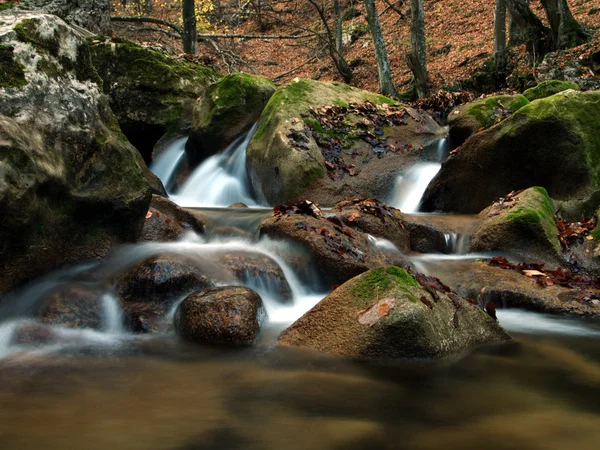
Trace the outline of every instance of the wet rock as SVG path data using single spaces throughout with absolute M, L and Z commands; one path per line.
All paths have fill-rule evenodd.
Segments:
M 103 323 L 103 305 L 101 295 L 91 290 L 81 287 L 67 287 L 51 296 L 41 307 L 39 315 L 41 324 L 58 325 L 70 328 L 83 328 L 102 329 Z
M 227 207 L 229 208 L 247 208 L 249 207 L 245 204 L 241 202 L 237 202 L 237 203 L 232 204 Z
M 482 221 L 476 229 L 471 239 L 471 251 L 478 252 L 498 251 L 517 256 L 530 263 L 535 262 L 551 262 L 554 266 L 562 261 L 562 250 L 558 237 L 558 231 L 554 220 L 555 212 L 552 202 L 544 188 L 534 187 L 515 195 L 510 195 L 495 203 L 481 212 Z
M 339 284 L 371 268 L 383 265 L 386 261 L 382 254 L 370 245 L 367 237 L 364 233 L 325 219 L 301 214 L 292 214 L 290 215 L 276 215 L 263 221 L 260 227 L 260 233 L 271 237 L 288 239 L 300 244 L 310 252 L 325 282 L 331 285 Z
M 416 279 L 401 268 L 391 266 L 371 270 L 352 279 L 340 286 L 282 333 L 277 342 L 281 345 L 302 347 L 324 352 L 353 357 L 384 358 L 439 358 L 466 351 L 479 345 L 505 342 L 510 338 L 497 322 L 485 312 L 458 295 L 443 289 L 423 288 Z
M 58 339 L 53 330 L 48 326 L 33 322 L 25 323 L 17 327 L 12 337 L 11 345 L 45 345 L 55 343 Z
M 232 226 L 218 226 L 213 228 L 209 234 L 220 237 L 239 238 L 250 241 L 254 241 L 254 236 L 250 233 L 238 227 Z
M 530 102 L 538 99 L 545 98 L 570 89 L 575 90 L 580 90 L 580 86 L 575 83 L 568 81 L 552 80 L 540 82 L 537 86 L 530 88 L 523 92 L 523 96 L 527 98 Z
M 251 344 L 259 333 L 260 326 L 265 314 L 260 296 L 253 291 L 243 287 L 231 286 L 206 289 L 194 293 L 187 297 L 179 306 L 176 313 L 174 322 L 177 333 L 185 338 L 199 342 L 215 344 Z
M 424 196 L 421 210 L 428 211 L 441 210 L 446 212 L 477 213 L 499 198 L 512 191 L 537 186 L 546 188 L 550 196 L 558 201 L 563 217 L 577 219 L 592 214 L 596 209 L 600 195 L 600 169 L 596 163 L 600 147 L 597 138 L 600 116 L 600 92 L 579 92 L 570 90 L 529 103 L 500 124 L 473 136 L 446 160 L 437 176 L 432 181 Z
M 181 130 L 189 129 L 194 104 L 197 98 L 202 96 L 210 83 L 217 79 L 218 75 L 214 70 L 177 57 L 161 48 L 145 47 L 125 40 L 94 39 L 91 46 L 93 63 L 103 81 L 103 86 L 123 132 L 142 155 L 147 165 L 150 163 L 154 146 L 167 132 L 176 136 Z
M 324 83 L 311 80 L 297 79 L 275 91 L 261 115 L 256 132 L 247 149 L 247 159 L 248 171 L 255 191 L 264 193 L 267 201 L 275 205 L 308 198 L 324 206 L 332 206 L 341 198 L 363 196 L 386 198 L 394 184 L 399 171 L 416 160 L 422 146 L 443 136 L 444 130 L 428 115 L 410 108 L 403 109 L 405 125 L 377 127 L 372 123 L 362 138 L 347 140 L 348 132 L 353 130 L 353 123 L 363 118 L 347 114 L 344 120 L 346 129 L 334 136 L 338 141 L 332 148 L 326 149 L 318 145 L 314 135 L 323 129 L 311 112 L 310 107 L 319 110 L 323 107 L 340 105 L 342 109 L 353 103 L 362 104 L 369 102 L 382 108 L 386 105 L 401 108 L 398 104 L 385 97 L 350 87 L 341 83 Z M 324 156 L 324 152 L 336 161 L 335 165 Z
M 138 240 L 141 242 L 162 242 L 175 241 L 181 238 L 186 232 L 191 231 L 198 233 L 204 233 L 204 225 L 200 219 L 164 197 L 153 195 L 150 207 L 147 213 L 141 235 Z
M 272 292 L 283 303 L 290 303 L 293 299 L 290 287 L 280 266 L 270 258 L 260 254 L 242 253 L 235 253 L 229 252 L 222 255 L 220 259 L 221 263 L 225 265 L 244 285 L 248 285 L 257 290 Z
M 104 256 L 114 244 L 134 241 L 140 232 L 150 199 L 151 189 L 138 160 L 138 153 L 122 134 L 98 83 L 100 79 L 91 63 L 89 46 L 80 33 L 55 16 L 29 13 L 17 14 L 2 14 L 3 25 L 0 32 L 2 67 L 8 64 L 18 70 L 10 81 L 0 83 L 0 151 L 3 167 L 0 171 L 0 208 L 3 212 L 0 235 L 12 237 L 0 243 L 0 293 L 5 291 L 54 267 L 77 260 Z
M 208 87 L 205 95 L 199 98 L 194 107 L 192 126 L 190 137 L 185 149 L 191 160 L 197 163 L 214 154 L 218 153 L 223 150 L 236 139 L 251 128 L 258 119 L 265 106 L 275 91 L 275 86 L 269 79 L 264 77 L 240 73 L 235 73 L 222 78 Z
M 201 214 L 193 213 L 179 206 L 175 203 L 166 198 L 156 195 L 152 195 L 151 206 L 160 212 L 161 214 L 169 216 L 181 226 L 186 229 L 190 229 L 199 234 L 204 233 L 205 221 Z
M 449 113 L 448 118 L 449 133 L 454 146 L 459 146 L 472 135 L 506 118 L 530 102 L 525 96 L 518 94 L 516 95 L 504 95 L 492 96 L 464 104 L 456 108 Z
M 168 316 L 169 312 L 169 305 L 164 303 L 132 302 L 126 302 L 123 306 L 124 325 L 126 329 L 134 333 L 157 333 L 170 331 L 172 328 L 171 320 Z

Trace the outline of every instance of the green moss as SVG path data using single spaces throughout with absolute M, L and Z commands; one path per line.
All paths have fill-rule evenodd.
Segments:
M 334 100 L 333 105 L 338 106 L 345 108 L 349 108 L 349 104 L 348 103 L 343 101 L 339 99 L 335 99 L 337 100 Z
M 8 2 L 0 4 L 0 11 L 7 10 L 12 8 L 15 6 L 15 2 L 13 1 L 8 1 Z
M 361 298 L 374 298 L 377 292 L 382 293 L 388 289 L 397 288 L 407 294 L 412 301 L 416 302 L 418 300 L 406 289 L 409 287 L 419 288 L 419 284 L 414 278 L 403 269 L 395 266 L 390 266 L 371 270 L 360 276 L 356 279 L 356 283 L 351 292 L 354 295 Z
M 476 118 L 483 128 L 491 126 L 500 116 L 494 112 L 503 109 L 500 105 L 501 103 L 505 108 L 509 108 L 514 113 L 530 102 L 523 95 L 501 95 L 499 96 L 492 96 L 476 102 L 468 109 L 468 114 Z
M 573 82 L 557 80 L 549 80 L 541 83 L 534 87 L 527 90 L 523 92 L 523 96 L 527 98 L 529 101 L 533 101 L 539 99 L 548 97 L 564 91 L 569 89 L 580 90 L 580 86 Z
M 27 85 L 27 80 L 25 79 L 24 66 L 14 60 L 14 47 L 0 44 L 0 88 L 21 88 Z
M 396 266 L 390 266 L 385 269 L 386 273 L 394 278 L 395 282 L 401 283 L 405 285 L 415 287 L 419 287 L 419 285 L 415 278 L 410 275 L 406 270 Z
M 39 19 L 32 18 L 34 19 L 24 19 L 17 23 L 13 28 L 17 35 L 18 40 L 22 42 L 31 44 L 39 53 L 43 54 L 48 53 L 54 57 L 58 57 L 60 45 L 59 42 L 58 32 L 56 29 L 54 37 L 41 36 L 38 31 Z

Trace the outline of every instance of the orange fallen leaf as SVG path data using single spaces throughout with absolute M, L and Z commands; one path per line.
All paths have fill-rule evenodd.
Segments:
M 150 211 L 148 211 L 145 218 L 148 219 L 152 217 L 153 213 Z
M 546 274 L 537 270 L 523 270 L 523 272 L 526 276 L 531 277 L 542 276 L 546 276 Z
M 359 323 L 363 325 L 368 325 L 372 327 L 376 323 L 383 317 L 389 314 L 389 312 L 394 305 L 396 301 L 392 298 L 384 298 L 365 310 L 359 312 Z

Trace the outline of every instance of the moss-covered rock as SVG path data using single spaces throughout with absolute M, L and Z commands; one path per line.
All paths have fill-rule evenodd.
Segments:
M 575 90 L 580 90 L 580 86 L 573 82 L 558 80 L 550 80 L 539 83 L 537 86 L 530 88 L 523 92 L 523 96 L 527 98 L 530 102 L 538 99 L 545 98 L 570 89 Z
M 137 161 L 138 153 L 123 135 L 95 79 L 88 45 L 79 33 L 55 16 L 39 14 L 4 15 L 0 36 L 0 45 L 10 47 L 14 64 L 21 69 L 26 83 L 18 88 L 0 87 L 0 207 L 3 212 L 0 235 L 12 237 L 0 243 L 0 293 L 51 268 L 79 259 L 104 256 L 114 243 L 134 240 L 140 232 L 150 199 L 151 189 L 144 175 L 146 167 Z M 40 70 L 39 64 L 44 61 L 54 68 L 51 73 Z
M 373 269 L 350 280 L 339 287 L 282 333 L 278 341 L 280 345 L 304 347 L 310 349 L 344 356 L 374 358 L 439 358 L 463 352 L 478 345 L 505 342 L 510 338 L 497 322 L 477 306 L 451 292 L 436 291 L 435 296 L 420 286 L 414 277 L 401 268 L 392 266 Z
M 94 37 L 89 39 L 92 45 L 92 61 L 103 81 L 104 92 L 109 96 L 110 104 L 124 133 L 141 153 L 148 164 L 151 160 L 153 147 L 164 134 L 168 132 L 175 134 L 190 127 L 193 107 L 197 99 L 204 94 L 207 86 L 218 78 L 218 74 L 212 69 L 178 58 L 161 48 L 144 47 L 128 41 L 114 40 Z
M 583 214 L 592 214 L 596 209 L 600 195 L 600 133 L 600 91 L 580 92 L 569 90 L 528 104 L 501 123 L 472 137 L 447 160 L 425 194 L 422 209 L 427 210 L 438 210 L 468 213 L 477 213 L 494 201 L 509 192 L 534 186 L 544 187 L 552 198 L 558 201 L 561 211 L 565 217 L 579 218 Z
M 561 261 L 561 247 L 558 237 L 558 231 L 554 220 L 555 212 L 554 206 L 545 189 L 540 187 L 533 187 L 522 192 L 517 195 L 498 201 L 480 213 L 482 220 L 472 236 L 471 251 L 493 251 L 506 252 L 520 257 L 527 262 L 551 262 L 555 265 Z
M 193 160 L 199 161 L 224 149 L 244 132 L 248 131 L 260 116 L 263 109 L 276 89 L 275 85 L 266 77 L 237 73 L 226 76 L 209 86 L 205 95 L 198 99 L 194 108 L 191 135 L 186 150 Z
M 497 123 L 503 120 L 530 102 L 522 95 L 517 95 L 504 95 L 492 96 L 462 105 L 451 111 L 448 117 L 448 124 L 450 128 L 450 135 L 453 143 L 456 147 L 461 144 L 472 135 Z
M 27 83 L 24 72 L 24 66 L 14 60 L 13 53 L 14 49 L 12 46 L 0 45 L 0 88 L 20 88 L 26 85 Z
M 324 205 L 332 205 L 341 198 L 352 196 L 370 196 L 384 198 L 388 195 L 399 171 L 417 158 L 421 146 L 442 136 L 444 130 L 428 116 L 412 109 L 408 111 L 405 125 L 383 127 L 381 136 L 375 136 L 396 147 L 411 146 L 411 151 L 386 151 L 383 147 L 375 149 L 360 138 L 348 139 L 348 133 L 332 134 L 331 130 L 323 129 L 310 113 L 310 109 L 333 105 L 348 107 L 350 103 L 362 103 L 369 101 L 376 105 L 395 104 L 391 99 L 339 83 L 325 83 L 303 79 L 295 79 L 287 85 L 278 89 L 268 102 L 260 117 L 257 130 L 247 149 L 248 170 L 255 190 L 262 191 L 269 202 L 276 204 L 307 198 Z M 345 165 L 353 165 L 353 175 L 345 175 L 340 179 L 327 176 L 326 160 L 313 135 L 313 131 L 343 141 L 344 147 L 339 156 Z M 349 114 L 346 119 L 349 131 L 359 118 Z

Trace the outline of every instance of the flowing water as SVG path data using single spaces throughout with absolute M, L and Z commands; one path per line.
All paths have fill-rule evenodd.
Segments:
M 452 449 L 531 450 L 596 449 L 600 440 L 600 322 L 513 310 L 499 310 L 499 321 L 515 338 L 512 344 L 486 348 L 447 361 L 358 361 L 273 346 L 278 334 L 328 293 L 308 255 L 288 243 L 257 237 L 258 224 L 270 213 L 250 190 L 243 162 L 250 133 L 223 153 L 205 160 L 173 196 L 180 204 L 205 207 L 194 209 L 207 223 L 205 235 L 189 234 L 179 242 L 138 244 L 122 247 L 102 261 L 87 261 L 41 278 L 0 302 L 0 449 L 142 449 L 147 450 L 262 449 Z M 219 285 L 243 284 L 257 291 L 263 299 L 268 316 L 255 347 L 233 349 L 189 344 L 177 338 L 171 329 L 155 335 L 135 335 L 125 331 L 121 308 L 112 287 L 115 279 L 141 261 L 158 254 L 183 254 Z M 74 285 L 98 292 L 103 323 L 99 329 L 72 329 L 42 324 L 36 318 L 40 306 L 55 293 Z M 438 215 L 418 215 L 420 219 L 452 223 L 456 231 L 446 233 L 444 253 L 407 255 L 418 270 L 447 280 L 473 260 L 493 255 L 468 254 L 468 241 L 474 218 Z M 440 165 L 436 168 L 416 167 L 400 176 L 394 195 L 397 203 L 416 213 L 421 196 Z M 248 272 L 232 273 L 221 257 L 232 254 L 268 259 L 282 273 L 280 278 Z M 177 141 L 152 168 L 168 186 L 183 156 L 185 142 Z M 370 235 L 371 244 L 386 251 L 399 251 L 390 241 Z M 32 330 L 46 338 L 47 344 L 38 345 L 25 342 L 20 338 Z M 254 208 L 230 209 L 222 207 L 240 200 Z M 288 285 L 291 299 L 282 297 L 282 282 Z M 178 304 L 175 300 L 165 320 L 170 321 Z M 441 161 L 446 143 L 436 147 Z

